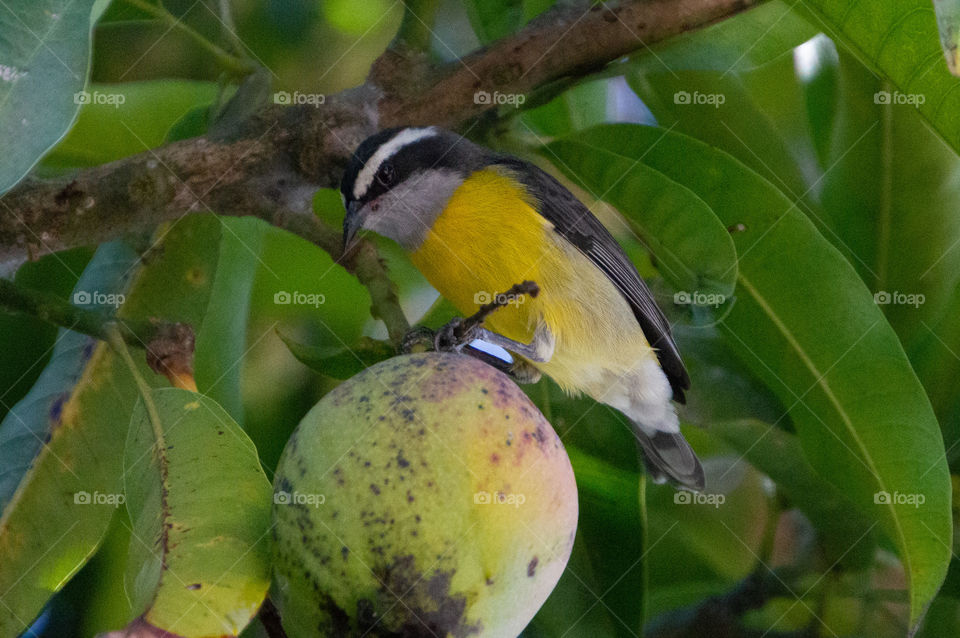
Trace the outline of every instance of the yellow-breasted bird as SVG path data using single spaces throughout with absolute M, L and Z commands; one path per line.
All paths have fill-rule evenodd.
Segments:
M 528 381 L 545 372 L 567 392 L 581 392 L 624 413 L 633 423 L 648 470 L 655 480 L 672 482 L 698 491 L 704 487 L 704 472 L 698 459 L 679 431 L 673 400 L 682 404 L 690 381 L 666 320 L 637 271 L 611 234 L 568 189 L 538 167 L 509 155 L 498 154 L 443 129 L 406 127 L 384 130 L 366 139 L 356 150 L 342 179 L 341 191 L 347 213 L 344 222 L 344 245 L 348 244 L 360 229 L 370 229 L 399 243 L 427 280 L 465 315 L 472 314 L 493 296 L 526 279 L 539 285 L 539 295 L 506 306 L 490 315 L 481 339 L 504 348 L 514 356 L 513 373 Z

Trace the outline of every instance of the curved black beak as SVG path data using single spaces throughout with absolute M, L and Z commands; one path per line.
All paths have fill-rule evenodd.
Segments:
M 343 242 L 342 249 L 344 253 L 351 244 L 355 236 L 362 226 L 362 220 L 360 214 L 360 202 L 354 200 L 346 203 L 346 213 L 343 224 Z

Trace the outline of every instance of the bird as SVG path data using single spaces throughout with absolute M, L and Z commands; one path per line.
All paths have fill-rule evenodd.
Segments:
M 522 281 L 534 281 L 540 293 L 505 300 L 505 306 L 486 317 L 481 339 L 506 350 L 511 356 L 510 372 L 520 381 L 534 382 L 544 373 L 570 395 L 584 394 L 623 413 L 630 421 L 648 472 L 654 481 L 696 491 L 705 489 L 703 465 L 680 431 L 675 403 L 683 403 L 691 382 L 666 319 L 641 276 L 616 240 L 586 206 L 557 179 L 530 162 L 488 149 L 444 128 L 432 126 L 407 126 L 381 130 L 362 141 L 349 159 L 340 186 L 344 209 L 343 246 L 351 246 L 360 230 L 371 231 L 398 243 L 429 283 L 467 317 L 496 296 Z

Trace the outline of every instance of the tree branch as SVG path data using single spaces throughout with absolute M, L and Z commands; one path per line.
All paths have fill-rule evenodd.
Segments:
M 142 233 L 191 212 L 211 211 L 222 215 L 257 216 L 320 244 L 336 259 L 340 257 L 338 243 L 314 224 L 310 203 L 316 188 L 336 186 L 352 150 L 366 137 L 381 128 L 405 124 L 432 124 L 455 128 L 491 108 L 475 99 L 476 92 L 527 93 L 553 81 L 584 76 L 627 54 L 686 31 L 700 28 L 754 6 L 764 0 L 629 0 L 613 7 L 602 5 L 552 8 L 518 33 L 446 66 L 432 67 L 402 39 L 375 62 L 365 85 L 328 97 L 323 105 L 269 106 L 225 136 L 207 136 L 180 141 L 101 166 L 78 171 L 70 177 L 50 180 L 28 179 L 0 198 L 0 275 L 12 273 L 23 261 L 56 251 Z M 406 324 L 375 250 L 366 243 L 345 263 L 371 291 L 374 315 L 385 321 L 395 344 Z

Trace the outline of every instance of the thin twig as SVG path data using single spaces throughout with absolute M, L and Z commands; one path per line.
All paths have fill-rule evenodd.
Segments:
M 247 60 L 230 54 L 185 23 L 182 19 L 172 14 L 161 5 L 152 3 L 145 0 L 122 0 L 128 4 L 162 21 L 170 27 L 178 29 L 207 51 L 212 54 L 222 68 L 236 75 L 243 76 L 252 72 L 256 67 Z
M 480 327 L 493 312 L 515 301 L 526 294 L 533 298 L 537 297 L 540 291 L 539 285 L 532 281 L 526 280 L 516 284 L 505 292 L 495 295 L 491 302 L 481 306 L 477 312 L 466 318 L 455 327 L 454 336 L 458 339 L 463 339 L 475 329 Z

